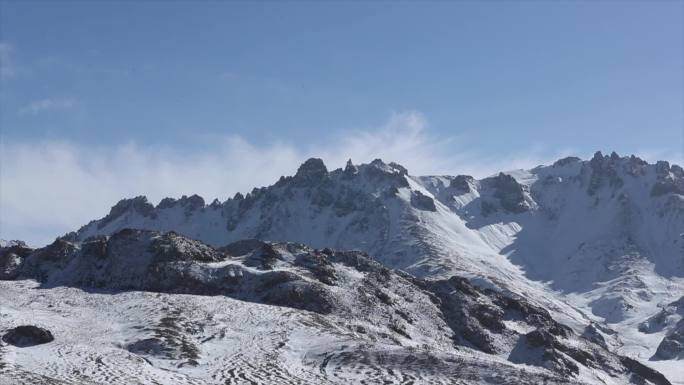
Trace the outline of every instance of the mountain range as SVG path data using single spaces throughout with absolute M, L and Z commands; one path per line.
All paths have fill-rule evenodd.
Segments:
M 3 286 L 0 333 L 31 319 L 52 331 L 56 341 L 28 348 L 0 345 L 0 376 L 60 382 L 131 382 L 153 383 L 155 377 L 166 383 L 459 383 L 684 383 L 684 169 L 663 161 L 650 164 L 636 157 L 597 153 L 589 160 L 570 157 L 528 170 L 505 171 L 480 180 L 467 175 L 413 176 L 403 166 L 378 160 L 331 170 L 319 159 L 308 159 L 293 176 L 282 177 L 275 184 L 208 204 L 198 195 L 164 199 L 155 206 L 143 196 L 119 201 L 106 217 L 94 221 L 36 251 L 19 242 L 0 244 L 0 279 Z M 108 314 L 102 325 L 73 330 L 96 314 Z M 90 338 L 101 348 L 74 348 Z M 55 364 L 55 353 L 67 364 Z

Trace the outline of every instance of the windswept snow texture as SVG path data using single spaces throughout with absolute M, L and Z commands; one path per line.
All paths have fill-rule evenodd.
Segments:
M 177 234 L 125 229 L 112 235 L 81 242 L 58 240 L 44 248 L 19 255 L 14 280 L 0 281 L 0 333 L 8 335 L 24 329 L 51 337 L 30 345 L 0 344 L 0 383 L 43 384 L 115 383 L 120 384 L 322 384 L 345 383 L 392 384 L 671 384 L 662 374 L 630 358 L 616 354 L 595 335 L 579 334 L 554 320 L 549 312 L 520 297 L 477 288 L 464 278 L 425 280 L 386 268 L 363 253 L 313 249 L 300 244 L 244 240 L 216 249 Z M 11 253 L 0 253 L 0 261 L 6 260 Z

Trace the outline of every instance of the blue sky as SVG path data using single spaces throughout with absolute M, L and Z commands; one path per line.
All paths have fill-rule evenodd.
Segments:
M 155 199 L 190 191 L 223 198 L 256 185 L 269 184 L 276 175 L 292 173 L 303 156 L 319 155 L 337 167 L 348 156 L 364 162 L 379 156 L 392 157 L 417 173 L 473 173 L 481 176 L 499 168 L 527 167 L 569 154 L 587 156 L 597 149 L 682 162 L 684 142 L 684 2 L 568 2 L 339 2 L 224 3 L 220 2 L 58 2 L 0 2 L 0 124 L 4 158 L 0 202 L 0 239 L 41 233 L 41 240 L 102 214 L 122 195 L 145 193 Z M 52 206 L 66 206 L 81 201 L 91 202 L 77 214 L 62 213 Z M 53 210 L 60 223 L 41 224 L 39 210 Z M 257 158 L 278 162 L 240 175 Z M 55 178 L 52 193 L 36 186 L 38 178 Z M 95 187 L 105 185 L 98 173 L 118 182 L 97 193 Z M 217 165 L 241 178 L 216 177 Z M 183 174 L 174 170 L 183 167 L 197 171 Z

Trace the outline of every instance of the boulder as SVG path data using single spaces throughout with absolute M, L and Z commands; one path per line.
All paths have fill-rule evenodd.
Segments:
M 423 211 L 427 211 L 436 212 L 436 207 L 434 201 L 432 198 L 423 194 L 419 191 L 413 191 L 411 195 L 411 205 L 416 208 Z
M 3 341 L 8 344 L 19 347 L 28 347 L 52 342 L 54 338 L 52 334 L 49 330 L 30 325 L 23 325 L 9 330 L 2 338 Z

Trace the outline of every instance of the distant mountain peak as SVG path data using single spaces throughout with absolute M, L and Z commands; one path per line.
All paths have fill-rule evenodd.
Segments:
M 310 158 L 303 163 L 298 169 L 294 179 L 298 181 L 307 182 L 317 182 L 322 180 L 328 176 L 328 171 L 323 161 L 319 158 Z

